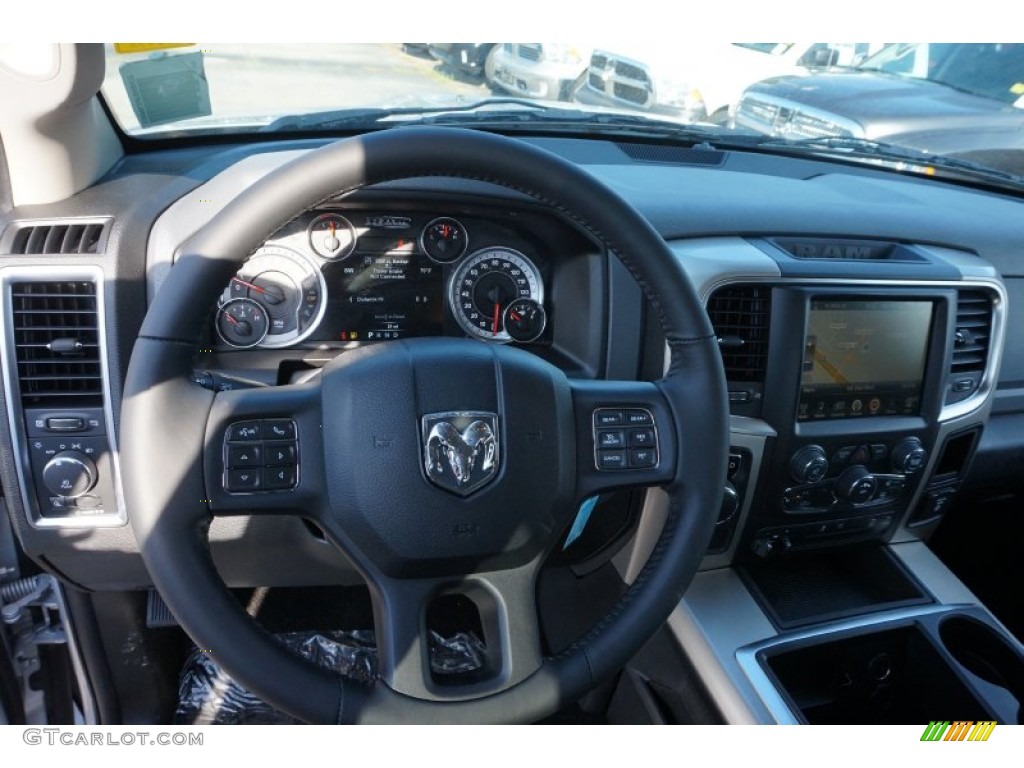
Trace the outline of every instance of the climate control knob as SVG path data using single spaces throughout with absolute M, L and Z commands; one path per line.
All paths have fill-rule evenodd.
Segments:
M 801 448 L 794 453 L 790 461 L 790 471 L 793 478 L 799 483 L 812 483 L 817 482 L 824 478 L 827 472 L 829 465 L 828 459 L 823 448 L 817 445 L 809 445 Z
M 919 439 L 915 437 L 908 437 L 898 442 L 891 453 L 892 466 L 895 471 L 906 474 L 912 474 L 923 468 L 927 459 L 927 452 Z
M 861 465 L 857 465 L 848 468 L 837 478 L 834 489 L 835 496 L 841 500 L 847 501 L 854 505 L 861 505 L 867 503 L 873 498 L 877 485 L 877 479 L 867 468 Z
M 45 466 L 42 473 L 43 481 L 48 490 L 56 496 L 68 498 L 74 498 L 80 496 L 88 491 L 95 485 L 97 477 L 96 467 L 92 460 L 83 454 L 73 451 L 63 451 L 53 456 Z

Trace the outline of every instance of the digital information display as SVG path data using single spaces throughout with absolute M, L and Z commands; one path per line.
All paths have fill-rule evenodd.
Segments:
M 816 298 L 811 300 L 807 336 L 805 340 L 800 396 L 797 421 L 919 414 L 930 330 L 934 306 L 930 300 L 840 300 Z
M 376 341 L 418 336 L 441 335 L 443 327 L 443 269 L 418 250 L 414 243 L 406 242 L 385 252 L 357 252 L 334 267 L 329 283 L 333 297 L 329 327 L 337 341 Z

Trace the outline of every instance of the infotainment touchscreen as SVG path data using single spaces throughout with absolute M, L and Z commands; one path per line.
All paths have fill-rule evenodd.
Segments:
M 801 389 L 797 417 L 799 421 L 920 414 L 923 381 L 934 305 L 931 300 L 891 300 L 818 298 L 811 299 L 801 378 Z

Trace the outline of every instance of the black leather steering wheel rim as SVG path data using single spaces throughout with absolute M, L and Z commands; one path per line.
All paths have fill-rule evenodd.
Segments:
M 477 722 L 532 721 L 565 706 L 620 668 L 672 612 L 693 576 L 714 527 L 725 477 L 728 428 L 725 383 L 715 337 L 695 290 L 662 238 L 636 210 L 584 170 L 554 155 L 523 142 L 481 132 L 444 128 L 392 129 L 336 143 L 310 152 L 267 176 L 233 200 L 182 247 L 178 260 L 149 308 L 128 369 L 121 416 L 121 462 L 127 507 L 143 560 L 164 600 L 199 647 L 209 648 L 233 677 L 277 707 L 310 722 Z M 490 182 L 522 192 L 572 221 L 618 256 L 638 282 L 661 323 L 671 357 L 668 372 L 655 386 L 671 414 L 671 436 L 678 448 L 664 486 L 670 496 L 670 515 L 646 566 L 612 611 L 581 639 L 511 687 L 483 697 L 439 702 L 405 696 L 382 684 L 361 688 L 292 655 L 248 617 L 223 586 L 211 559 L 205 535 L 210 518 L 209 489 L 203 458 L 209 439 L 206 422 L 218 396 L 191 382 L 192 359 L 210 306 L 242 262 L 284 223 L 316 205 L 341 193 L 396 179 L 448 175 Z

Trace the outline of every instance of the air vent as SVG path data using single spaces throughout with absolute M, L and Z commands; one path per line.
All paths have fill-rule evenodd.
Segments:
M 77 407 L 98 406 L 102 404 L 102 377 L 98 339 L 96 285 L 90 281 L 16 281 L 9 284 L 14 340 L 21 397 L 24 406 L 55 405 Z
M 13 255 L 93 254 L 102 252 L 105 245 L 108 222 L 93 221 L 91 222 L 62 222 L 23 224 L 15 232 L 7 252 Z
M 763 383 L 767 361 L 771 300 L 771 288 L 763 286 L 736 286 L 719 289 L 709 299 L 707 311 L 717 336 L 728 382 Z
M 966 374 L 975 373 L 978 380 L 986 365 L 991 332 L 992 314 L 992 300 L 984 291 L 961 290 L 958 295 L 956 318 L 953 341 L 953 353 L 951 367 L 951 372 L 956 378 Z

